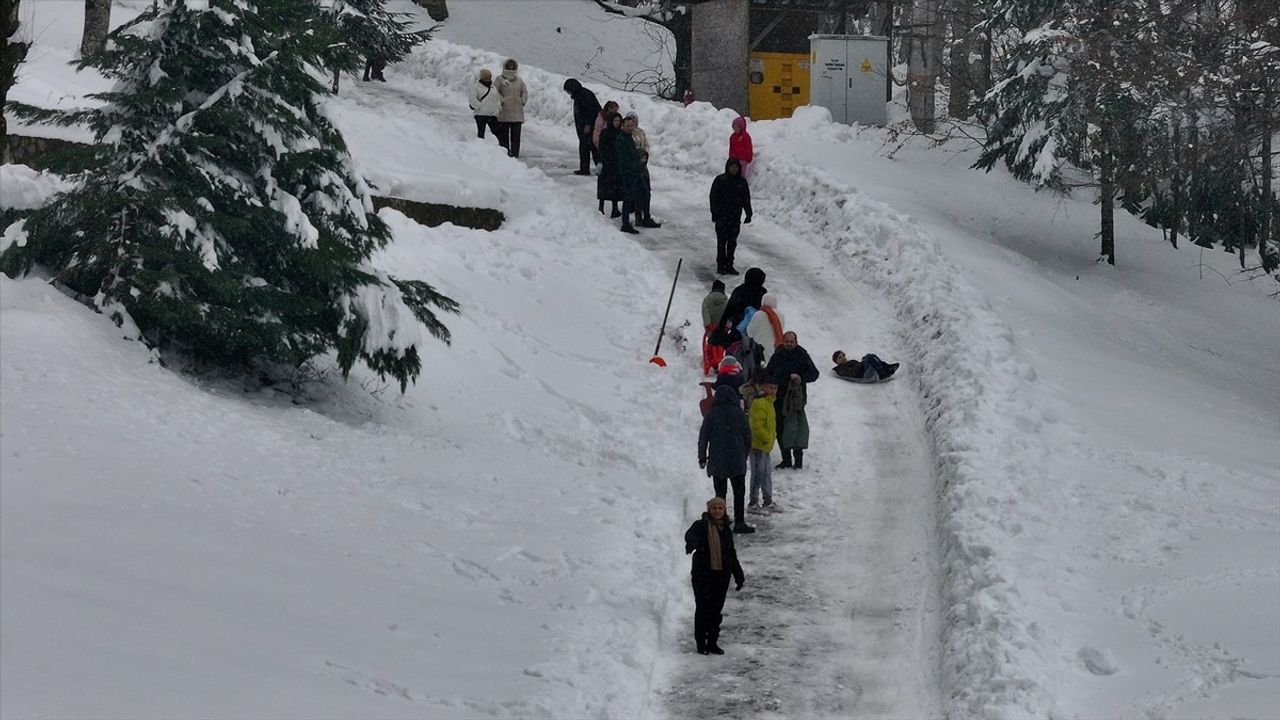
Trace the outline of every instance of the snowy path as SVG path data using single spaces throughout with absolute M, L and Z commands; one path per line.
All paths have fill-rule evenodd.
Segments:
M 667 678 L 671 687 L 656 690 L 666 707 L 655 711 L 678 717 L 713 714 L 726 716 L 941 717 L 935 670 L 939 624 L 933 513 L 933 476 L 923 423 L 907 363 L 899 380 L 875 387 L 854 386 L 826 374 L 811 392 L 810 417 L 813 439 L 804 472 L 775 472 L 775 495 L 785 512 L 751 518 L 760 532 L 741 540 L 740 553 L 748 576 L 747 585 L 728 599 L 722 642 L 729 652 L 719 659 L 692 654 L 690 597 L 678 598 L 656 674 Z M 832 270 L 825 248 L 771 222 L 759 211 L 740 239 L 738 268 L 758 265 L 768 270 L 767 286 L 780 297 L 779 308 L 821 369 L 837 346 L 853 355 L 872 351 L 899 360 L 890 311 L 862 285 Z M 671 321 L 696 316 L 696 306 L 713 276 L 714 237 L 706 219 L 705 196 L 712 174 L 692 175 L 655 167 L 653 209 L 664 226 L 632 238 L 617 232 L 617 220 L 600 219 L 600 237 L 609 242 L 639 242 L 662 256 L 671 267 L 682 256 L 686 265 Z M 524 126 L 522 161 L 541 170 L 587 205 L 594 205 L 595 179 L 576 176 L 576 147 L 570 130 L 529 121 Z M 410 103 L 438 120 L 471 126 L 465 105 L 439 101 L 454 94 L 447 87 L 406 87 L 393 80 L 390 86 L 360 86 L 349 94 L 359 104 Z M 688 358 L 668 370 L 689 375 L 689 393 L 673 402 L 696 404 L 698 373 Z M 689 438 L 691 480 L 710 486 L 692 463 L 696 424 L 681 424 L 670 431 Z M 680 529 L 673 529 L 672 550 L 678 553 Z M 708 698 L 721 698 L 715 711 L 708 709 Z

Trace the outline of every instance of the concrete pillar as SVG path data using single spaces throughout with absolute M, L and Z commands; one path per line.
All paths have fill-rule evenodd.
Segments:
M 709 102 L 720 108 L 730 108 L 745 116 L 748 108 L 748 96 L 749 0 L 712 0 L 692 5 L 692 84 L 697 100 Z

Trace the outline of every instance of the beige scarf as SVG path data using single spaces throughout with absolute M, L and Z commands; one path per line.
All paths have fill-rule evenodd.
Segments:
M 707 521 L 709 562 L 710 569 L 714 571 L 723 571 L 722 553 L 720 539 L 720 533 L 721 523 L 716 521 L 708 515 Z

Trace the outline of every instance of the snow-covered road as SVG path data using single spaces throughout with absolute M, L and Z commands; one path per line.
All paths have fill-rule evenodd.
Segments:
M 894 383 L 868 387 L 846 383 L 825 372 L 811 392 L 809 413 L 813 438 L 804 471 L 775 471 L 775 496 L 785 512 L 751 518 L 760 532 L 739 538 L 748 584 L 725 605 L 724 657 L 701 657 L 692 652 L 690 596 L 675 597 L 654 671 L 657 712 L 678 718 L 699 715 L 845 717 L 940 717 L 941 711 L 936 670 L 939 612 L 932 463 L 909 360 Z M 738 267 L 762 266 L 788 324 L 823 370 L 837 347 L 854 356 L 873 351 L 893 360 L 903 360 L 889 308 L 867 286 L 833 269 L 829 250 L 801 228 L 784 228 L 760 212 L 739 238 Z M 713 174 L 653 168 L 653 214 L 665 225 L 633 237 L 618 232 L 616 220 L 599 219 L 601 242 L 637 242 L 659 254 L 670 267 L 685 259 L 672 323 L 682 319 L 708 289 L 714 263 L 714 236 L 707 217 L 706 196 Z M 392 117 L 425 112 L 433 122 L 471 127 L 470 112 L 448 87 L 398 82 L 393 78 L 388 86 L 361 84 L 344 92 L 344 99 L 371 111 L 381 107 Z M 522 162 L 540 170 L 587 207 L 595 205 L 595 179 L 576 176 L 576 142 L 571 129 L 534 121 L 524 124 Z M 697 415 L 688 413 L 701 394 L 695 356 L 697 331 L 689 329 L 690 347 L 666 372 L 686 375 L 689 389 L 673 411 L 682 419 L 665 430 L 689 446 L 689 480 L 711 487 L 692 461 Z M 697 505 L 687 508 L 687 522 L 697 518 Z M 675 539 L 666 551 L 681 552 Z

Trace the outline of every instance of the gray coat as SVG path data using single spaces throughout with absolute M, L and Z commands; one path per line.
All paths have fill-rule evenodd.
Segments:
M 698 458 L 700 463 L 705 461 L 708 475 L 712 477 L 732 477 L 746 474 L 748 454 L 751 448 L 751 432 L 747 417 L 742 408 L 740 396 L 734 388 L 722 385 L 716 388 L 712 407 L 703 419 L 698 440 Z

